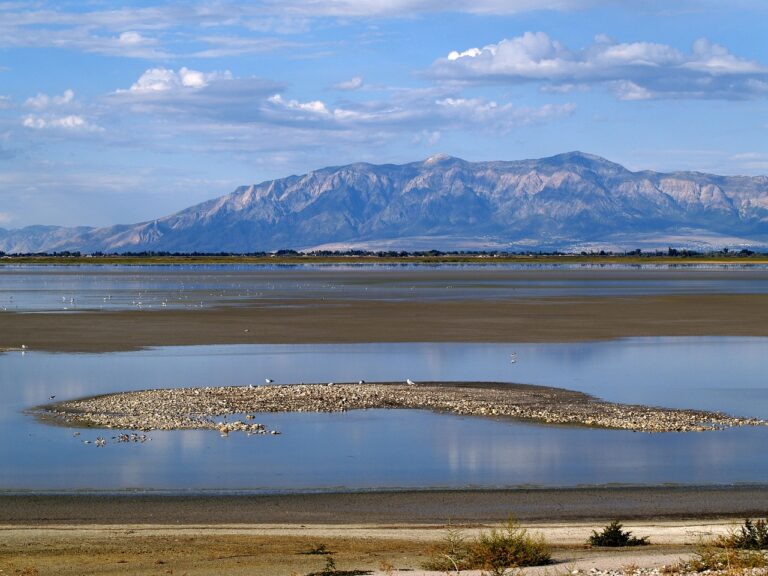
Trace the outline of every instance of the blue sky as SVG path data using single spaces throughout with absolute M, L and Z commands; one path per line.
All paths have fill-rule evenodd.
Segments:
M 237 186 L 357 161 L 403 163 L 441 152 L 472 160 L 533 158 L 576 149 L 598 154 L 634 169 L 695 170 L 729 174 L 768 174 L 768 0 L 479 0 L 259 0 L 247 3 L 216 2 L 0 1 L 0 227 L 15 228 L 32 224 L 103 225 L 152 219 L 230 191 Z

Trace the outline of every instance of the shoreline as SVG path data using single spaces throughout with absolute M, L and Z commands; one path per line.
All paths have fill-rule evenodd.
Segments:
M 587 487 L 441 490 L 437 489 L 388 491 L 257 494 L 143 493 L 0 493 L 0 525 L 28 526 L 97 524 L 112 525 L 137 524 L 217 525 L 254 524 L 322 524 L 326 525 L 387 524 L 407 525 L 426 524 L 504 522 L 511 514 L 520 521 L 533 522 L 634 520 L 697 520 L 727 518 L 763 517 L 768 509 L 768 486 L 679 486 Z

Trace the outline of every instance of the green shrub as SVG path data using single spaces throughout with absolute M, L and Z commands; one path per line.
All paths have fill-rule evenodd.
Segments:
M 592 534 L 589 538 L 588 542 L 591 546 L 608 547 L 618 547 L 648 545 L 648 537 L 639 538 L 632 536 L 631 532 L 622 530 L 623 526 L 619 521 L 615 520 L 609 524 L 599 533 L 593 530 Z
M 759 519 L 754 522 L 751 519 L 747 518 L 739 530 L 722 539 L 721 544 L 727 547 L 744 550 L 763 550 L 768 549 L 768 524 L 765 519 Z

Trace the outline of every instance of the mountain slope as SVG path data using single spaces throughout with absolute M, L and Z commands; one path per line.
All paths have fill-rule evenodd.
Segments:
M 473 163 L 442 155 L 404 165 L 375 165 L 362 163 L 328 168 L 236 189 L 231 193 L 150 222 L 101 228 L 76 228 L 36 227 L 0 232 L 0 250 L 8 252 L 69 250 L 122 252 L 143 250 L 233 252 L 318 247 L 478 248 L 482 247 L 566 249 L 598 245 L 622 247 L 665 245 L 673 238 L 676 245 L 768 245 L 768 177 L 729 177 L 687 172 L 668 173 L 634 172 L 602 158 L 577 151 L 537 160 Z

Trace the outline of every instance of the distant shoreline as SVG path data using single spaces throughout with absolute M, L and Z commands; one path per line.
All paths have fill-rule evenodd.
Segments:
M 256 265 L 348 264 L 352 265 L 433 264 L 473 264 L 482 265 L 505 264 L 524 264 L 539 265 L 543 264 L 628 265 L 672 265 L 679 266 L 702 265 L 768 265 L 768 253 L 755 253 L 749 256 L 742 256 L 737 254 L 707 253 L 674 256 L 654 254 L 639 255 L 621 254 L 546 254 L 466 253 L 441 253 L 433 256 L 427 252 L 417 252 L 409 255 L 399 256 L 366 254 L 362 255 L 333 254 L 329 255 L 303 254 L 290 255 L 270 254 L 257 255 L 185 254 L 109 255 L 0 255 L 0 266 L 24 264 L 31 265 L 161 265 L 251 264 Z

